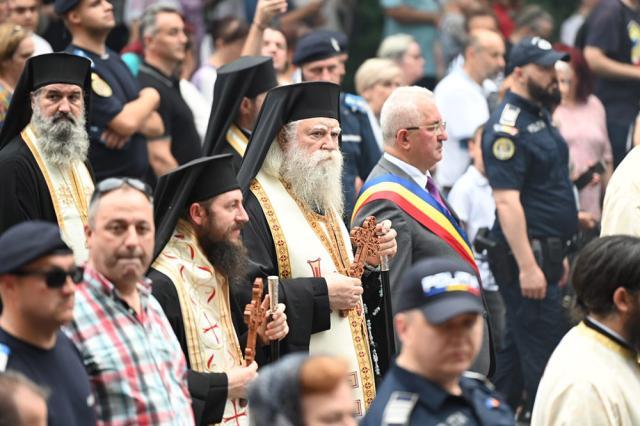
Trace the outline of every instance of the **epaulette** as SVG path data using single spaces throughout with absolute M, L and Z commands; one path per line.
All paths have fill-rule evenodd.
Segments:
M 484 375 L 483 374 L 471 371 L 466 371 L 463 373 L 463 377 L 473 380 L 482 384 L 488 388 L 489 390 L 494 391 L 495 387 L 488 378 Z
M 88 59 L 91 63 L 91 67 L 93 70 L 94 66 L 94 61 L 82 50 L 78 48 L 77 48 L 72 51 L 72 54 L 78 56 Z
M 416 405 L 419 398 L 419 395 L 415 393 L 400 391 L 396 391 L 391 394 L 383 412 L 381 424 L 387 426 L 404 425 L 408 425 L 413 410 Z
M 514 105 L 507 103 L 504 107 L 500 116 L 499 124 L 514 127 L 516 126 L 516 122 L 521 110 L 520 108 Z
M 357 95 L 349 93 L 345 93 L 344 98 L 344 104 L 351 109 L 352 112 L 358 112 L 366 114 L 368 106 L 367 102 L 361 97 Z

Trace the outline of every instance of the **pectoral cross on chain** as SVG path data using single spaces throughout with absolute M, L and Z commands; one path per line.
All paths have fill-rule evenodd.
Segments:
M 244 313 L 244 320 L 248 327 L 247 342 L 245 352 L 245 366 L 249 366 L 254 361 L 256 350 L 256 346 L 257 330 L 265 319 L 265 310 L 262 306 L 263 283 L 261 278 L 256 278 L 253 285 L 252 292 L 252 302 L 246 305 Z
M 367 216 L 364 221 L 362 227 L 353 227 L 350 233 L 350 238 L 353 245 L 356 246 L 356 251 L 353 262 L 351 264 L 349 270 L 349 276 L 355 278 L 361 278 L 364 271 L 365 260 L 369 257 L 379 255 L 379 240 L 376 234 L 376 218 L 373 216 Z

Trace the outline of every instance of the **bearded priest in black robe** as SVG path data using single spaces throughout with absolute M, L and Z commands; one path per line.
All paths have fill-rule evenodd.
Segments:
M 291 330 L 286 342 L 288 351 L 304 351 L 342 356 L 350 362 L 349 379 L 354 393 L 354 411 L 358 417 L 364 414 L 375 395 L 376 356 L 369 346 L 371 335 L 365 315 L 363 301 L 370 307 L 380 303 L 379 257 L 368 258 L 363 277 L 349 278 L 347 272 L 353 259 L 353 250 L 348 233 L 342 221 L 343 197 L 341 186 L 342 156 L 339 149 L 340 132 L 339 113 L 339 86 L 326 82 L 308 82 L 275 88 L 268 92 L 237 178 L 246 198 L 245 205 L 250 219 L 243 231 L 243 238 L 250 257 L 262 275 L 277 275 L 284 279 L 296 278 L 297 282 L 283 282 L 283 291 Z M 396 252 L 395 231 L 386 224 L 379 224 L 377 231 L 381 234 L 379 245 L 381 255 L 393 256 Z
M 94 189 L 93 178 L 86 159 L 89 145 L 87 130 L 85 126 L 91 91 L 90 82 L 90 60 L 65 53 L 53 53 L 33 57 L 28 60 L 14 93 L 0 137 L 0 233 L 17 223 L 30 220 L 42 220 L 57 223 L 60 228 L 63 240 L 73 249 L 77 264 L 82 264 L 89 258 L 83 229 L 87 224 L 89 201 Z

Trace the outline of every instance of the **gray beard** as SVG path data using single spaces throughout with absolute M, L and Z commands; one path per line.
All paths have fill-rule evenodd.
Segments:
M 342 192 L 342 169 L 343 159 L 340 151 L 333 151 L 329 153 L 320 149 L 310 156 L 299 148 L 296 140 L 287 143 L 290 145 L 288 152 L 284 153 L 275 140 L 267 154 L 264 165 L 264 171 L 269 174 L 282 180 L 292 186 L 290 190 L 297 198 L 313 210 L 322 214 L 333 209 L 341 218 L 344 211 L 344 200 Z M 320 161 L 330 157 L 328 161 Z
M 52 117 L 44 117 L 37 104 L 34 107 L 31 123 L 37 135 L 37 142 L 43 156 L 47 161 L 56 166 L 61 168 L 65 168 L 77 162 L 86 162 L 89 145 L 89 140 L 85 125 L 86 120 L 83 114 L 77 118 L 70 114 L 66 115 L 61 114 L 57 114 Z

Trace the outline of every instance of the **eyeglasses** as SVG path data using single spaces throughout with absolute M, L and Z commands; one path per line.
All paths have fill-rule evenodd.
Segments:
M 441 134 L 445 131 L 446 131 L 446 122 L 444 121 L 439 121 L 434 123 L 426 125 L 416 126 L 411 127 L 407 127 L 404 129 L 409 131 L 413 130 L 417 130 L 423 128 L 429 132 L 431 132 L 435 133 L 435 136 L 439 136 Z
M 91 201 L 92 203 L 96 199 L 110 192 L 121 188 L 126 185 L 141 192 L 152 202 L 153 194 L 149 185 L 137 179 L 124 177 L 122 178 L 116 177 L 118 178 L 108 178 L 98 183 L 92 196 Z
M 72 281 L 77 284 L 83 281 L 84 268 L 80 267 L 74 267 L 68 271 L 56 267 L 48 271 L 38 270 L 31 270 L 17 271 L 11 274 L 19 276 L 44 276 L 46 284 L 48 288 L 60 288 L 64 286 L 67 276 L 71 277 Z

